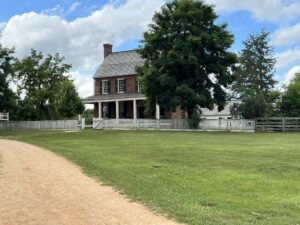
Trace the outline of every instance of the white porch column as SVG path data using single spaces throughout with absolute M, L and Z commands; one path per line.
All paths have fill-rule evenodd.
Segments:
M 119 119 L 119 101 L 116 101 L 116 119 Z
M 156 119 L 159 120 L 160 118 L 160 107 L 157 103 L 156 105 Z
M 101 120 L 102 118 L 102 103 L 100 100 L 98 103 L 98 115 Z
M 137 118 L 137 104 L 136 99 L 134 99 L 133 104 L 133 115 L 135 121 Z

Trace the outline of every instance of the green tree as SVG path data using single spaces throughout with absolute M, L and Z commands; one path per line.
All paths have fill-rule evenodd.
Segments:
M 91 124 L 93 123 L 94 111 L 93 109 L 85 109 L 82 115 L 83 118 L 84 116 L 86 123 L 87 124 Z
M 70 118 L 83 111 L 83 105 L 79 98 L 73 83 L 71 82 L 66 74 L 70 71 L 71 65 L 63 63 L 64 58 L 57 54 L 53 56 L 51 55 L 44 57 L 42 53 L 32 50 L 30 55 L 21 60 L 17 61 L 14 65 L 15 77 L 18 81 L 18 94 L 25 97 L 20 102 L 20 110 L 19 115 L 20 119 L 29 120 L 36 120 L 55 119 Z
M 282 96 L 281 105 L 280 109 L 284 116 L 291 117 L 300 117 L 300 74 L 299 72 L 287 87 L 286 87 L 285 91 Z
M 10 113 L 12 118 L 14 118 L 14 112 L 16 109 L 16 96 L 9 86 L 12 75 L 13 70 L 12 69 L 12 64 L 15 58 L 11 55 L 15 52 L 14 51 L 13 49 L 5 48 L 0 44 L 0 112 L 8 112 Z
M 81 99 L 78 95 L 77 91 L 72 81 L 71 80 L 67 80 L 62 84 L 61 93 L 62 98 L 59 98 L 58 102 L 59 104 L 59 111 L 60 115 L 64 118 L 71 118 L 75 116 L 84 112 L 84 107 Z
M 261 117 L 265 115 L 266 115 L 267 105 L 267 104 L 262 93 L 258 93 L 255 95 L 251 96 L 247 96 L 247 98 L 243 99 L 243 101 L 237 108 L 240 113 L 241 117 L 245 118 L 246 119 L 252 119 L 257 117 Z
M 269 114 L 273 114 L 272 109 L 274 109 L 273 105 L 277 95 L 278 98 L 278 92 L 273 90 L 276 83 L 273 77 L 275 72 L 275 67 L 276 59 L 272 55 L 273 47 L 269 43 L 269 34 L 263 30 L 258 33 L 249 35 L 248 39 L 244 43 L 244 47 L 238 59 L 238 66 L 235 72 L 236 79 L 232 86 L 233 94 L 236 98 L 240 99 L 242 103 L 237 109 L 243 117 L 248 119 L 252 118 L 265 116 Z
M 136 69 L 141 78 L 143 85 L 143 91 L 147 97 L 147 103 L 146 108 L 148 112 L 151 112 L 156 102 L 168 110 L 174 111 L 178 105 L 188 113 L 189 117 L 201 107 L 213 108 L 214 104 L 218 105 L 219 109 L 223 109 L 225 105 L 226 95 L 224 88 L 228 86 L 233 80 L 230 70 L 234 65 L 236 61 L 236 55 L 228 51 L 233 42 L 233 36 L 226 30 L 227 24 L 216 25 L 217 16 L 212 6 L 206 4 L 202 1 L 194 0 L 175 0 L 162 6 L 161 12 L 157 12 L 153 18 L 153 23 L 149 25 L 149 30 L 144 35 L 139 53 L 145 60 L 144 65 Z

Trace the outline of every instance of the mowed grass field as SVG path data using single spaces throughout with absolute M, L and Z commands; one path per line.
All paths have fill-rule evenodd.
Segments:
M 111 185 L 134 200 L 141 202 L 156 211 L 164 213 L 180 222 L 189 224 L 220 225 L 262 224 L 267 225 L 295 225 L 300 224 L 300 133 L 217 133 L 183 132 L 127 131 L 87 131 L 75 133 L 70 133 L 50 131 L 32 131 L 28 132 L 0 131 L 0 138 L 15 139 L 46 148 L 67 158 L 82 167 L 83 171 L 90 176 L 98 178 L 107 185 Z

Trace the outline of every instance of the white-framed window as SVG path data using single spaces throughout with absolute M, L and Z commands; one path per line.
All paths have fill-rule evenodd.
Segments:
M 102 94 L 109 94 L 109 81 L 107 80 L 102 80 Z
M 124 93 L 125 91 L 125 79 L 123 78 L 119 79 L 118 80 L 118 93 Z
M 137 91 L 140 92 L 141 92 L 143 86 L 139 80 L 137 82 Z

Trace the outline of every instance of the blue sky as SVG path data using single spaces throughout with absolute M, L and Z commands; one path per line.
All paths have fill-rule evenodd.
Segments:
M 0 0 L 0 30 L 2 34 L 0 41 L 4 46 L 15 47 L 17 56 L 21 58 L 27 54 L 33 48 L 51 54 L 58 52 L 66 57 L 66 61 L 73 64 L 72 74 L 82 97 L 93 93 L 92 76 L 96 68 L 103 60 L 102 43 L 107 42 L 113 43 L 115 51 L 125 50 L 137 48 L 143 32 L 151 21 L 154 11 L 158 10 L 167 0 L 60 0 L 39 1 L 35 0 Z M 275 78 L 279 81 L 279 85 L 288 83 L 293 74 L 300 71 L 300 0 L 206 0 L 206 2 L 215 5 L 215 9 L 220 16 L 218 22 L 228 22 L 228 29 L 235 35 L 235 41 L 231 51 L 239 52 L 242 47 L 242 43 L 250 33 L 257 32 L 263 28 L 271 33 L 271 42 L 275 49 L 274 55 L 278 60 Z

